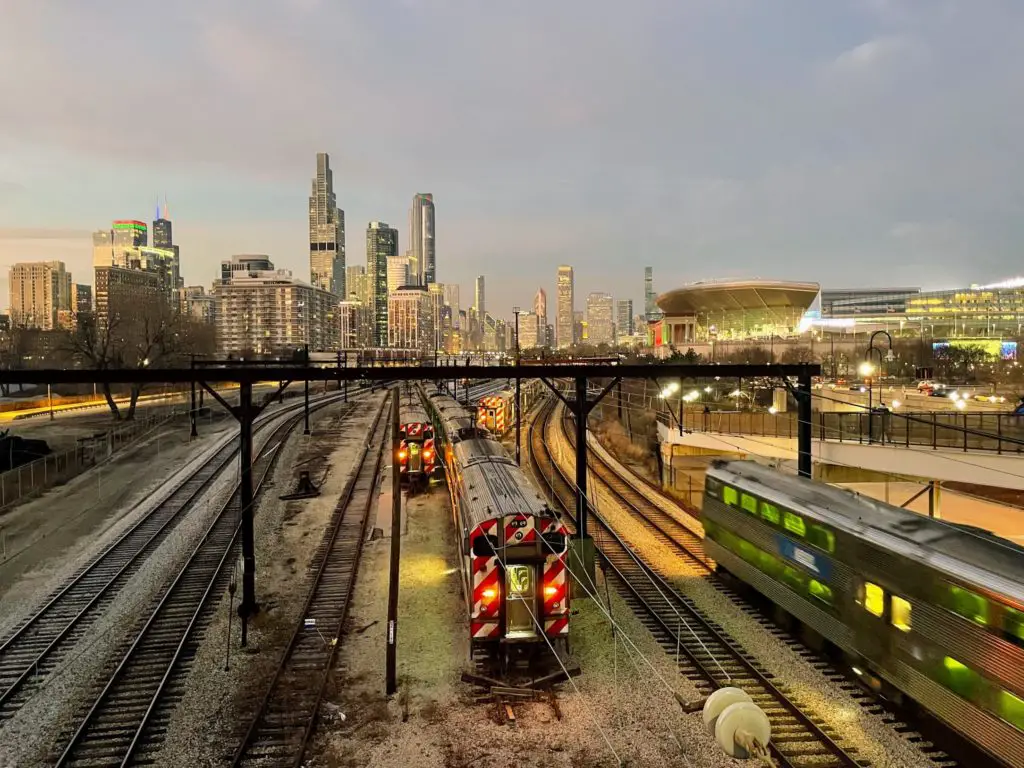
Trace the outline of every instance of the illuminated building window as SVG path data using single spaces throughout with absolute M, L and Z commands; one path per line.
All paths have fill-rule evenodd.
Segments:
M 893 595 L 891 607 L 891 624 L 905 633 L 911 631 L 911 616 L 912 608 L 910 602 L 900 597 Z

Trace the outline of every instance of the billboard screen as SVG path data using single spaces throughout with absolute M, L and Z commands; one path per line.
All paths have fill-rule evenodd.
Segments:
M 1017 360 L 1017 341 L 1005 341 L 997 339 L 966 339 L 932 342 L 933 354 L 938 358 L 946 357 L 950 348 L 958 349 L 975 348 L 980 348 L 990 359 Z

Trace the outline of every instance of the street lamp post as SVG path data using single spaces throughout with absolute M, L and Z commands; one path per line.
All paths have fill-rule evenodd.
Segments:
M 880 334 L 885 336 L 889 343 L 889 349 L 884 358 L 885 361 L 891 362 L 894 358 L 891 335 L 887 331 L 878 330 L 871 334 L 868 347 L 863 361 L 859 367 L 859 372 L 867 379 L 869 399 L 868 428 L 869 434 L 869 443 L 874 442 L 873 425 L 873 385 L 875 368 L 871 361 L 872 352 L 878 355 L 878 372 L 880 373 L 883 366 L 883 357 L 881 349 L 874 345 L 875 339 Z M 884 406 L 884 388 L 880 393 L 879 404 Z

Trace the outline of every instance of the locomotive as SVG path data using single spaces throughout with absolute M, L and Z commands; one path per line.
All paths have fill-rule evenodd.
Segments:
M 504 390 L 497 394 L 485 396 L 480 399 L 477 411 L 480 426 L 497 435 L 501 436 L 515 424 L 515 396 L 513 392 Z
M 444 469 L 452 503 L 454 522 L 460 543 L 460 566 L 472 655 L 495 659 L 506 668 L 515 661 L 539 658 L 551 649 L 568 651 L 569 616 L 570 612 L 567 566 L 568 530 L 493 435 L 479 425 L 474 415 L 446 393 L 438 393 L 426 398 L 439 437 L 444 441 Z
M 416 390 L 404 386 L 399 393 L 399 446 L 398 457 L 402 484 L 410 486 L 417 486 L 425 484 L 435 472 L 436 462 L 433 426 Z
M 1024 766 L 1024 548 L 977 528 L 937 520 L 804 478 L 782 474 L 751 461 L 715 461 L 707 472 L 703 510 L 706 552 L 720 566 L 767 597 L 841 651 L 856 673 L 875 689 L 898 700 L 907 696 L 1003 764 Z

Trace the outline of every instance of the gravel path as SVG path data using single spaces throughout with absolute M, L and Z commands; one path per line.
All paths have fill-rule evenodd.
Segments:
M 350 617 L 350 630 L 341 649 L 332 691 L 309 766 L 349 766 L 451 768 L 458 766 L 609 766 L 617 764 L 600 732 L 606 733 L 617 754 L 633 766 L 685 766 L 707 768 L 732 765 L 704 731 L 699 715 L 682 715 L 669 686 L 686 700 L 697 695 L 688 681 L 674 672 L 674 666 L 618 596 L 611 595 L 612 613 L 621 628 L 614 643 L 609 624 L 592 600 L 575 600 L 571 639 L 573 653 L 584 673 L 574 681 L 580 693 L 565 683 L 558 698 L 564 719 L 558 720 L 549 703 L 532 703 L 516 705 L 517 727 L 496 723 L 494 706 L 473 703 L 472 688 L 459 680 L 462 670 L 470 668 L 464 612 L 449 505 L 445 489 L 436 488 L 407 502 L 408 532 L 403 538 L 398 634 L 399 693 L 389 701 L 384 694 L 385 628 L 390 541 L 383 539 L 367 544 Z M 622 641 L 623 634 L 635 643 L 639 652 Z M 642 658 L 650 659 L 656 674 Z
M 157 765 L 167 766 L 220 766 L 230 759 L 250 718 L 254 715 L 294 627 L 309 589 L 309 566 L 326 524 L 351 474 L 382 394 L 358 401 L 352 416 L 343 423 L 339 419 L 343 406 L 331 406 L 311 415 L 312 437 L 304 438 L 299 431 L 286 443 L 273 475 L 273 485 L 260 500 L 256 520 L 257 592 L 262 611 L 250 625 L 247 649 L 239 649 L 239 620 L 232 615 L 230 668 L 225 670 L 229 608 L 224 594 L 185 683 L 187 694 L 175 709 Z M 319 498 L 284 502 L 277 496 L 292 491 L 300 469 L 309 470 L 314 483 L 323 482 Z M 230 610 L 237 609 L 238 594 Z
M 934 763 L 878 716 L 869 713 L 843 689 L 830 681 L 758 622 L 745 614 L 738 605 L 717 591 L 703 578 L 695 574 L 675 550 L 658 541 L 643 524 L 622 509 L 610 495 L 598 491 L 591 497 L 599 513 L 642 557 L 687 596 L 693 599 L 699 608 L 720 623 L 727 633 L 748 651 L 757 648 L 756 657 L 767 670 L 786 683 L 793 697 L 835 728 L 841 736 L 860 749 L 862 758 L 870 760 L 876 768 L 922 768 Z M 559 431 L 553 427 L 549 434 L 554 440 L 556 458 L 566 466 L 568 451 Z

